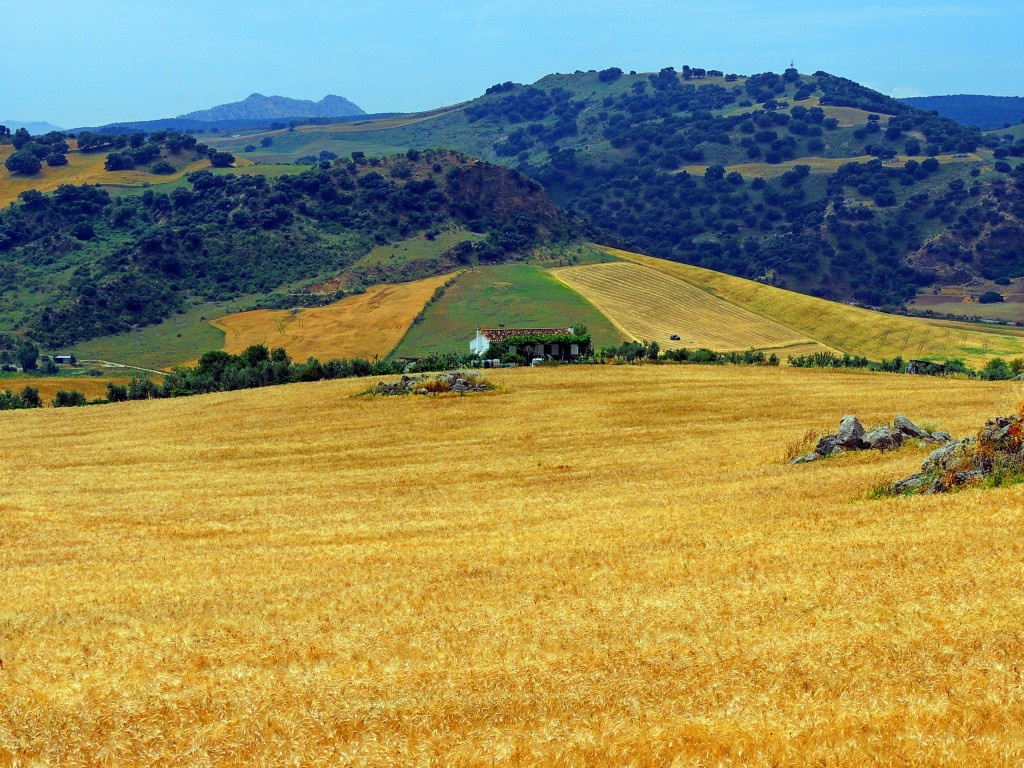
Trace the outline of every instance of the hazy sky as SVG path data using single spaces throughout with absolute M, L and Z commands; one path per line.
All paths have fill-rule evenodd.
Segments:
M 830 71 L 896 96 L 972 93 L 1024 96 L 1024 3 L 1020 0 L 956 2 L 856 2 L 835 10 L 823 2 L 674 2 L 670 0 L 509 0 L 505 2 L 328 2 L 324 0 L 41 0 L 13 3 L 4 1 L 0 119 L 45 120 L 66 127 L 165 117 L 241 99 L 253 92 L 317 100 L 329 92 L 349 98 L 368 112 L 413 111 L 471 99 L 498 81 L 532 82 L 548 73 L 616 67 L 646 71 L 686 64 L 744 74 L 783 70 L 793 59 L 801 72 Z

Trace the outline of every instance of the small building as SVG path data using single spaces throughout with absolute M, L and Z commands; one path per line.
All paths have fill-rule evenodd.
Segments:
M 470 352 L 482 357 L 495 345 L 505 346 L 510 339 L 522 339 L 521 343 L 506 346 L 508 353 L 518 355 L 526 359 L 539 358 L 546 360 L 575 360 L 588 355 L 590 351 L 589 341 L 585 337 L 575 341 L 556 340 L 554 337 L 574 336 L 573 327 L 563 328 L 487 328 L 477 329 L 475 338 L 469 343 Z
M 908 374 L 927 375 L 940 375 L 947 372 L 947 364 L 923 360 L 910 360 L 907 364 L 904 372 Z
M 74 356 L 70 355 L 54 355 L 53 358 L 54 363 L 58 364 L 73 365 L 75 361 Z

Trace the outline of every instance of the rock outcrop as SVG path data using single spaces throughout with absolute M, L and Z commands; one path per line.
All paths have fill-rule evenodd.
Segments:
M 820 439 L 813 452 L 795 458 L 789 462 L 794 465 L 839 455 L 844 452 L 863 450 L 875 450 L 884 451 L 898 449 L 907 439 L 914 439 L 928 443 L 943 443 L 953 440 L 951 436 L 944 432 L 931 433 L 919 427 L 903 415 L 897 415 L 892 427 L 882 425 L 867 432 L 856 416 L 848 415 L 842 419 L 837 433 L 828 435 Z
M 492 391 L 495 386 L 482 378 L 479 373 L 454 371 L 430 377 L 424 375 L 416 376 L 403 375 L 398 381 L 389 383 L 381 381 L 363 394 L 389 396 L 415 394 L 420 395 L 442 394 L 447 392 L 463 394 Z
M 988 481 L 995 485 L 1024 479 L 1024 420 L 1018 415 L 989 419 L 978 435 L 952 441 L 932 452 L 922 464 L 921 471 L 894 484 L 891 489 L 894 496 L 913 492 L 927 494 L 944 493 L 961 487 Z

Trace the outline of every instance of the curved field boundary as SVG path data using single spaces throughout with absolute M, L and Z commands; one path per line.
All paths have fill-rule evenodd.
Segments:
M 224 350 L 235 355 L 253 344 L 263 344 L 271 348 L 283 347 L 294 360 L 304 360 L 311 356 L 323 359 L 385 356 L 397 345 L 436 289 L 447 281 L 452 275 L 442 275 L 408 283 L 375 285 L 362 294 L 348 297 L 324 307 L 296 310 L 256 310 L 229 315 L 213 320 L 210 324 L 225 332 Z
M 636 340 L 657 341 L 663 348 L 704 347 L 718 351 L 775 348 L 808 344 L 811 340 L 787 327 L 723 300 L 685 281 L 667 275 L 649 267 L 628 261 L 606 263 L 551 270 L 557 278 L 586 298 L 628 335 Z M 670 340 L 672 334 L 680 336 L 679 340 Z
M 877 359 L 898 357 L 937 360 L 959 358 L 973 366 L 980 366 L 994 356 L 1011 357 L 1024 355 L 1024 329 L 1001 326 L 986 326 L 899 316 L 828 301 L 702 268 L 619 250 L 601 247 L 605 252 L 686 282 L 713 295 L 767 318 L 836 350 Z

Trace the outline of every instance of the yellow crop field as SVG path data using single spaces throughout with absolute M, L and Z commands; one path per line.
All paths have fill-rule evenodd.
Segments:
M 436 290 L 452 276 L 442 275 L 408 283 L 375 285 L 362 294 L 348 297 L 324 307 L 295 310 L 257 310 L 228 315 L 212 321 L 212 325 L 225 332 L 225 351 L 235 354 L 254 344 L 263 344 L 269 347 L 283 347 L 294 360 L 304 360 L 311 356 L 321 359 L 385 356 L 399 343 L 417 315 Z
M 779 349 L 790 346 L 812 344 L 811 340 L 786 327 L 719 298 L 689 283 L 629 260 L 551 270 L 556 277 L 591 302 L 623 332 L 635 340 L 657 341 L 663 349 L 704 347 L 718 351 L 757 349 Z M 679 340 L 670 340 L 672 334 L 680 336 Z
M 48 377 L 35 377 L 0 379 L 0 391 L 7 390 L 18 393 L 27 386 L 37 389 L 45 405 L 49 406 L 57 391 L 62 390 L 68 391 L 77 390 L 91 400 L 106 397 L 108 383 L 112 382 L 116 384 L 126 385 L 132 380 L 128 378 L 113 378 L 84 376 L 72 378 Z
M 325 382 L 173 400 L 3 414 L 0 645 L 0 765 L 124 766 L 145 765 L 816 765 L 1007 766 L 1024 760 L 1021 617 L 1024 606 L 1024 486 L 931 497 L 866 500 L 873 484 L 910 474 L 924 457 L 921 449 L 850 455 L 797 468 L 782 462 L 787 444 L 854 411 L 869 425 L 903 413 L 962 435 L 1022 397 L 1021 385 L 797 369 L 662 365 L 526 369 L 492 373 L 501 391 L 477 397 L 351 399 L 367 381 Z
M 731 303 L 762 316 L 835 350 L 865 356 L 875 360 L 900 356 L 906 359 L 944 359 L 961 358 L 971 366 L 979 366 L 994 356 L 1013 357 L 1024 355 L 1024 329 L 1002 326 L 990 326 L 897 316 L 824 300 L 701 268 L 610 248 L 601 248 L 609 253 L 689 283 Z
M 188 173 L 211 166 L 208 160 L 198 161 L 173 174 L 157 175 L 140 171 L 108 171 L 104 168 L 107 152 L 83 153 L 73 149 L 76 143 L 72 140 L 68 142 L 72 149 L 67 155 L 68 165 L 51 168 L 44 164 L 40 173 L 33 176 L 12 175 L 4 169 L 0 169 L 0 208 L 16 201 L 21 192 L 31 189 L 50 193 L 62 184 L 98 184 L 110 186 L 141 186 L 145 181 L 155 185 L 178 179 Z M 0 167 L 13 150 L 12 145 L 0 145 Z M 238 157 L 235 164 L 248 165 L 251 161 Z

